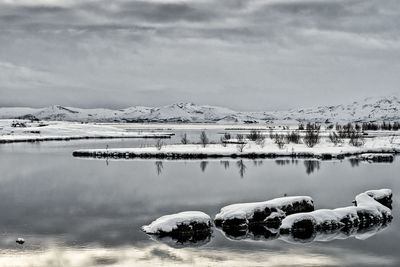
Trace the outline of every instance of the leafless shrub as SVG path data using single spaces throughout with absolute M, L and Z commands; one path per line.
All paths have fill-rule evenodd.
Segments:
M 258 139 L 256 142 L 256 144 L 260 146 L 262 148 L 264 148 L 265 144 L 265 137 L 261 138 L 263 139 Z
M 244 142 L 244 138 L 243 134 L 237 134 L 236 138 L 237 136 L 237 141 L 240 142 Z
M 155 148 L 156 146 L 157 150 L 161 150 L 161 149 L 164 144 L 162 140 L 161 139 L 157 139 L 156 143 L 155 144 Z
M 243 152 L 244 149 L 246 145 L 246 143 L 242 142 L 244 143 L 241 143 L 237 144 L 237 148 L 239 152 Z
M 263 138 L 263 136 L 260 131 L 252 130 L 247 136 L 248 139 L 252 141 L 256 141 L 261 138 Z
M 188 144 L 189 141 L 186 133 L 184 133 L 181 138 L 181 143 L 184 144 Z
M 349 139 L 349 144 L 353 145 L 351 146 L 359 147 L 364 145 L 365 143 L 365 141 L 360 132 L 354 131 L 350 133 Z
M 343 143 L 343 139 L 341 138 L 340 137 L 336 132 L 332 132 L 329 134 L 329 138 L 330 140 L 335 146 L 339 144 Z
M 320 126 L 316 124 L 312 124 L 308 123 L 306 127 L 306 133 L 304 139 L 303 137 L 303 142 L 309 147 L 313 147 L 318 143 L 320 138 L 319 135 Z
M 274 134 L 273 129 L 270 129 L 269 132 L 269 136 L 272 141 L 274 138 Z
M 286 136 L 286 141 L 287 143 L 291 143 L 291 142 L 295 144 L 297 144 L 301 143 L 300 136 L 299 132 L 297 131 L 293 131 L 289 133 Z
M 202 131 L 200 135 L 200 142 L 203 147 L 206 147 L 209 142 L 209 140 L 207 136 L 205 131 Z
M 223 136 L 224 139 L 226 140 L 230 140 L 231 138 L 231 134 L 227 132 L 225 132 Z
M 223 138 L 225 137 L 221 137 L 220 140 L 222 146 L 225 147 L 227 146 L 227 143 L 225 139 Z
M 285 143 L 285 136 L 282 134 L 275 134 L 274 139 L 275 144 L 277 144 L 279 149 L 282 149 L 284 147 Z

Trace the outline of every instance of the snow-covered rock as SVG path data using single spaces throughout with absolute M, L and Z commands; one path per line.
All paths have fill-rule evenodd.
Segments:
M 363 160 L 375 162 L 393 162 L 394 159 L 394 155 L 390 153 L 364 153 L 360 155 L 359 158 Z
M 288 215 L 300 212 L 306 212 L 314 210 L 314 207 L 312 198 L 307 196 L 294 196 L 292 197 L 282 197 L 263 202 L 245 203 L 234 204 L 223 207 L 215 217 L 214 221 L 216 225 L 225 228 L 229 227 L 240 228 L 246 228 L 250 224 L 260 223 L 277 228 L 282 220 L 284 218 Z
M 351 227 L 365 228 L 375 224 L 377 224 L 392 220 L 391 209 L 387 206 L 381 204 L 378 200 L 384 203 L 384 200 L 391 203 L 392 193 L 390 189 L 382 189 L 380 190 L 371 190 L 357 195 L 355 199 L 355 206 L 333 209 L 322 209 L 307 213 L 299 213 L 288 216 L 283 219 L 280 231 L 283 234 L 294 233 L 307 234 L 322 231 L 336 231 L 345 228 L 353 228 Z
M 212 224 L 210 216 L 202 212 L 198 211 L 186 211 L 179 213 L 168 215 L 163 216 L 157 219 L 148 225 L 142 226 L 142 230 L 148 234 L 165 235 L 192 234 L 199 232 L 206 231 L 210 231 Z

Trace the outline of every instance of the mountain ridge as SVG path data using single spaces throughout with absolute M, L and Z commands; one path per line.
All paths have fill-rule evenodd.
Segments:
M 155 107 L 135 106 L 117 110 L 101 108 L 88 109 L 80 108 L 68 107 L 57 105 L 41 108 L 13 107 L 6 107 L 0 108 L 0 119 L 31 119 L 65 121 L 90 122 L 103 122 L 174 123 L 218 123 L 222 124 L 263 123 L 283 122 L 290 123 L 313 122 L 323 123 L 338 122 L 361 122 L 384 121 L 400 121 L 400 99 L 396 96 L 389 96 L 378 98 L 366 98 L 361 101 L 356 101 L 350 104 L 344 104 L 292 109 L 285 111 L 267 111 L 255 112 L 235 111 L 229 108 L 206 105 L 198 105 L 191 103 L 182 102 L 164 106 Z

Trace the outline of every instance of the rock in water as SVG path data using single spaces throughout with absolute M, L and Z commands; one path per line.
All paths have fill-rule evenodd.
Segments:
M 312 198 L 307 196 L 294 196 L 292 197 L 282 197 L 263 202 L 245 203 L 233 204 L 222 208 L 220 212 L 216 216 L 214 221 L 215 221 L 216 226 L 221 227 L 225 230 L 242 231 L 247 231 L 250 225 L 261 224 L 271 228 L 279 228 L 282 219 L 291 214 L 302 212 L 309 212 L 314 210 L 314 207 Z M 241 233 L 237 233 L 238 235 L 242 235 Z
M 212 222 L 210 216 L 202 212 L 198 211 L 188 211 L 184 212 L 162 216 L 148 225 L 142 226 L 142 230 L 148 234 L 152 235 L 156 235 L 160 238 L 166 237 L 170 237 L 178 243 L 184 244 L 185 243 L 193 243 L 204 242 L 211 237 L 212 229 Z
M 307 213 L 299 213 L 288 216 L 283 220 L 280 230 L 280 234 L 290 234 L 296 237 L 303 238 L 310 237 L 317 232 L 332 232 L 347 231 L 356 228 L 359 230 L 366 229 L 389 222 L 392 220 L 391 205 L 392 191 L 389 189 L 382 189 L 380 190 L 371 190 L 357 195 L 354 202 L 356 206 L 352 206 L 334 209 L 322 209 Z
M 17 238 L 16 243 L 21 244 L 21 245 L 25 243 L 25 240 L 22 238 Z

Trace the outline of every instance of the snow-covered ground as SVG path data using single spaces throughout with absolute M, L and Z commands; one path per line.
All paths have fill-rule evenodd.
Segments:
M 0 120 L 0 143 L 23 142 L 45 141 L 54 140 L 69 140 L 76 139 L 99 138 L 168 138 L 174 134 L 170 132 L 144 131 L 130 131 L 110 125 L 101 125 L 90 123 L 66 122 L 55 121 L 43 122 L 31 122 L 23 120 L 13 121 L 15 120 Z M 15 122 L 17 123 L 16 127 L 10 126 Z
M 347 141 L 339 145 L 335 145 L 326 138 L 321 138 L 320 142 L 313 147 L 308 147 L 304 144 L 286 144 L 280 149 L 271 138 L 266 138 L 263 145 L 259 145 L 254 142 L 248 142 L 243 148 L 241 152 L 241 147 L 235 144 L 209 144 L 204 147 L 199 144 L 189 144 L 167 145 L 160 147 L 126 148 L 104 149 L 92 149 L 78 150 L 73 153 L 76 156 L 130 158 L 138 157 L 149 158 L 190 158 L 245 157 L 257 158 L 258 157 L 279 157 L 281 156 L 312 157 L 327 159 L 334 158 L 341 158 L 345 156 L 358 155 L 365 153 L 400 153 L 400 137 L 393 138 L 388 136 L 378 136 L 380 137 L 368 138 L 365 139 L 365 144 L 359 147 L 352 146 Z

